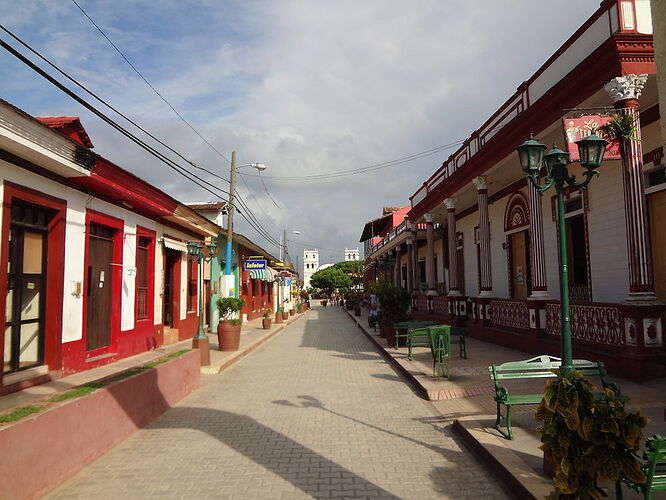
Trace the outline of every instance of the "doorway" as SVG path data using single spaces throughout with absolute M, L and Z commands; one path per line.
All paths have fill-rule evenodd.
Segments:
M 87 293 L 86 350 L 91 351 L 110 346 L 111 342 L 111 329 L 114 282 L 113 258 L 114 254 L 114 237 L 117 229 L 91 222 L 88 239 Z
M 178 263 L 181 259 L 181 253 L 177 251 L 167 248 L 165 252 L 165 266 L 163 310 L 164 325 L 170 327 L 175 327 L 174 320 L 176 317 L 176 311 L 178 295 L 178 288 L 176 284 L 176 273 L 179 268 Z
M 530 287 L 529 264 L 528 231 L 521 231 L 509 235 L 510 260 L 511 264 L 511 279 L 512 291 L 511 295 L 513 299 L 525 300 L 530 295 L 531 291 Z
M 3 373 L 12 373 L 44 364 L 46 283 L 48 224 L 55 212 L 35 205 L 13 202 L 11 208 L 7 298 L 4 346 Z

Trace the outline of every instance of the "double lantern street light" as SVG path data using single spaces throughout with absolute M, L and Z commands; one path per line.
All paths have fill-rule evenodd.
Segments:
M 529 140 L 517 147 L 521 166 L 527 177 L 540 195 L 554 185 L 557 197 L 557 209 L 559 244 L 560 276 L 560 291 L 561 347 L 562 369 L 565 374 L 573 370 L 569 296 L 569 290 L 567 260 L 567 240 L 565 224 L 565 216 L 564 193 L 565 185 L 575 190 L 581 191 L 586 188 L 594 176 L 599 176 L 598 168 L 601 164 L 608 141 L 601 138 L 592 130 L 590 135 L 583 139 L 576 142 L 580 156 L 580 164 L 585 169 L 583 174 L 585 178 L 582 182 L 578 183 L 574 175 L 569 175 L 568 166 L 571 162 L 569 153 L 565 152 L 555 146 L 545 155 L 546 146 L 540 143 L 531 136 Z M 545 164 L 546 172 L 543 185 L 540 182 L 540 172 Z

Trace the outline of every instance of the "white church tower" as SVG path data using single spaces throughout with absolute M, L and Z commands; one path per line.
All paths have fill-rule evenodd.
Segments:
M 315 273 L 319 266 L 319 253 L 318 249 L 311 250 L 305 249 L 303 253 L 303 274 L 304 288 L 310 287 L 310 281 L 311 275 Z
M 344 259 L 345 261 L 349 261 L 360 260 L 360 253 L 359 248 L 355 248 L 351 249 L 345 248 L 345 252 Z

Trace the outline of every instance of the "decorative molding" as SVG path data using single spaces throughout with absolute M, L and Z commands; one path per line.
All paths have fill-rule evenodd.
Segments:
M 433 216 L 431 213 L 428 213 L 424 214 L 425 223 L 432 224 L 433 220 Z
M 488 190 L 488 187 L 490 183 L 491 179 L 489 176 L 481 175 L 482 176 L 475 177 L 472 182 L 477 190 Z
M 504 228 L 505 232 L 527 226 L 530 223 L 528 205 L 527 201 L 522 193 L 514 193 L 509 200 L 505 211 L 504 224 Z
M 456 200 L 455 198 L 446 198 L 443 202 L 443 203 L 447 209 L 448 210 L 455 210 L 455 206 Z
M 604 88 L 609 94 L 614 103 L 629 99 L 638 99 L 640 96 L 647 80 L 648 76 L 647 74 L 635 75 L 637 74 L 631 74 L 614 78 L 609 82 L 604 85 Z

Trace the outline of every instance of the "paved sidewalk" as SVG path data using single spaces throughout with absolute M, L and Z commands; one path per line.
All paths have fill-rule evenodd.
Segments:
M 384 339 L 379 337 L 379 328 L 375 331 L 367 326 L 367 309 L 362 309 L 362 316 L 353 318 L 358 324 L 407 376 L 417 391 L 424 397 L 430 397 L 440 413 L 438 425 L 445 426 L 459 420 L 466 427 L 475 431 L 473 437 L 537 498 L 544 498 L 552 489 L 552 481 L 544 477 L 542 470 L 543 460 L 534 417 L 535 405 L 514 406 L 512 410 L 513 431 L 517 438 L 511 441 L 502 438 L 494 428 L 496 413 L 493 384 L 488 373 L 488 365 L 531 358 L 534 355 L 471 338 L 467 340 L 468 359 L 461 359 L 458 355 L 458 346 L 452 346 L 453 354 L 449 363 L 450 378 L 434 379 L 432 371 L 432 356 L 428 348 L 415 348 L 413 361 L 407 360 L 407 347 L 396 349 L 394 345 L 389 346 Z M 638 408 L 652 420 L 645 430 L 645 435 L 666 434 L 666 379 L 656 379 L 640 384 L 609 375 L 606 380 L 617 383 L 623 394 L 630 398 L 628 407 L 632 409 Z M 543 379 L 523 381 L 513 381 L 507 384 L 515 394 L 534 393 L 543 390 L 544 383 Z M 625 488 L 624 495 L 625 500 L 640 498 L 638 494 Z M 615 498 L 613 485 L 603 485 L 608 488 L 609 499 Z M 592 383 L 599 384 L 598 378 Z M 502 473 L 500 466 L 496 471 Z
M 237 498 L 245 500 L 271 498 L 414 498 L 507 498 L 492 478 L 441 424 L 441 417 L 432 404 L 419 398 L 390 367 L 342 310 L 317 307 L 299 321 L 164 414 L 52 492 L 48 498 Z

